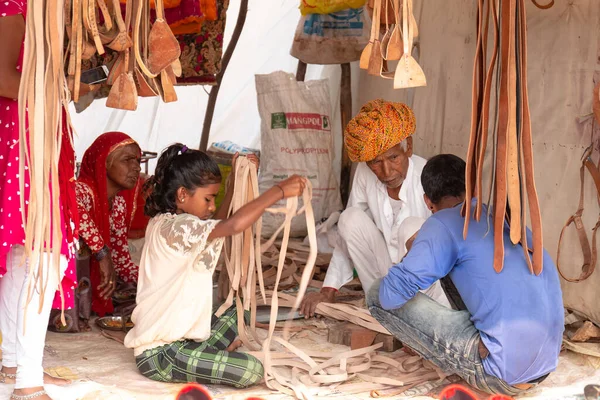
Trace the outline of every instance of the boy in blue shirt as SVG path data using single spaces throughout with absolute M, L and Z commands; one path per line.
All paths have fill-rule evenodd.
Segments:
M 371 314 L 396 337 L 406 345 L 450 374 L 457 374 L 477 389 L 490 393 L 499 393 L 514 396 L 534 387 L 556 369 L 564 330 L 564 315 L 561 291 L 556 266 L 545 251 L 543 272 L 538 276 L 531 274 L 528 268 L 522 246 L 510 244 L 508 225 L 505 230 L 505 266 L 501 274 L 493 270 L 493 220 L 486 221 L 487 207 L 483 211 L 481 221 L 477 222 L 471 217 L 467 239 L 463 239 L 464 219 L 461 215 L 464 192 L 465 162 L 456 156 L 445 154 L 436 156 L 428 161 L 421 176 L 425 201 L 434 214 L 422 226 L 405 258 L 389 270 L 388 275 L 376 282 L 368 293 L 367 301 Z M 466 310 L 452 310 L 440 305 L 417 291 L 446 276 L 451 280 L 461 298 Z

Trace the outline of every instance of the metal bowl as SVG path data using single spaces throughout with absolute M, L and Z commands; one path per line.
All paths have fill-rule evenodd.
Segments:
M 122 317 L 118 316 L 107 316 L 96 319 L 96 324 L 102 329 L 116 331 L 122 331 L 123 329 Z M 133 328 L 134 324 L 127 318 L 126 326 L 125 329 L 128 330 Z

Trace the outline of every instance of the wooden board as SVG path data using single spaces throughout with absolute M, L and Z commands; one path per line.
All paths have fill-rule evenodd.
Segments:
M 383 343 L 383 347 L 380 349 L 381 351 L 392 352 L 402 347 L 401 343 L 394 337 L 390 335 L 381 334 L 348 322 L 343 322 L 333 326 L 328 329 L 328 342 L 335 344 L 342 344 L 348 346 L 353 350 L 367 347 L 373 344 Z

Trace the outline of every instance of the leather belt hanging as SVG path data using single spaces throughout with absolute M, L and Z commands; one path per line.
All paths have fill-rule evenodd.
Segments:
M 574 283 L 583 281 L 592 275 L 595 270 L 597 259 L 597 250 L 596 237 L 600 224 L 600 213 L 596 223 L 592 230 L 592 243 L 591 248 L 582 218 L 584 207 L 584 193 L 585 171 L 587 170 L 591 176 L 596 190 L 596 197 L 600 206 L 600 171 L 591 158 L 593 146 L 589 146 L 584 153 L 580 170 L 580 195 L 578 209 L 567 221 L 561 231 L 558 244 L 556 264 L 559 273 L 566 281 Z M 576 278 L 571 278 L 566 276 L 561 269 L 560 264 L 560 253 L 561 245 L 565 231 L 571 225 L 575 225 L 583 255 L 583 262 L 580 275 Z
M 480 221 L 484 194 L 483 185 L 483 168 L 489 134 L 493 135 L 493 164 L 490 194 L 492 199 L 488 213 L 493 214 L 494 254 L 494 269 L 500 273 L 504 266 L 504 233 L 508 229 L 510 241 L 514 244 L 521 243 L 530 271 L 539 276 L 543 267 L 542 219 L 534 179 L 531 124 L 527 86 L 527 45 L 525 0 L 478 0 L 477 42 L 473 76 L 471 130 L 466 165 L 466 198 L 463 210 L 465 221 L 463 236 L 467 237 L 470 218 Z M 496 116 L 490 132 L 490 102 L 493 91 L 497 98 Z M 533 247 L 528 246 L 526 225 L 528 208 L 532 225 Z M 489 63 L 487 62 L 489 29 L 492 29 L 494 40 Z M 476 197 L 476 203 L 474 211 L 470 203 Z
M 60 211 L 55 205 L 59 203 L 58 170 L 58 161 L 63 125 L 68 128 L 69 121 L 63 121 L 63 111 L 69 99 L 64 73 L 63 47 L 64 43 L 64 0 L 49 0 L 45 1 L 29 0 L 28 7 L 23 64 L 18 100 L 19 124 L 19 175 L 29 177 L 29 198 L 20 195 L 22 215 L 25 226 L 25 253 L 33 269 L 31 272 L 33 277 L 28 284 L 26 307 L 30 306 L 33 293 L 40 292 L 40 299 L 37 308 L 41 312 L 48 281 L 43 266 L 48 261 L 55 267 L 48 272 L 60 276 L 60 250 L 62 241 Z M 20 179 L 20 192 L 25 193 L 25 179 Z M 61 301 L 64 309 L 64 295 L 61 288 Z M 60 318 L 65 325 L 64 314 Z M 28 326 L 25 320 L 24 329 Z

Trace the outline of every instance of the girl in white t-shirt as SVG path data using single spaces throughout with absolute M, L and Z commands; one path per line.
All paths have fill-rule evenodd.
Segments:
M 218 318 L 212 315 L 212 276 L 220 254 L 224 238 L 241 232 L 252 225 L 270 206 L 283 198 L 300 196 L 305 186 L 305 179 L 295 175 L 276 185 L 226 219 L 233 190 L 233 175 L 220 209 L 216 211 L 215 202 L 221 183 L 221 175 L 217 164 L 203 152 L 190 149 L 178 143 L 167 148 L 159 158 L 154 176 L 147 182 L 147 188 L 151 193 L 146 201 L 145 213 L 152 217 L 146 231 L 146 240 L 141 259 L 137 291 L 137 305 L 132 315 L 135 326 L 124 339 L 126 347 L 133 348 L 138 369 L 145 377 L 162 382 L 192 382 L 230 385 L 236 387 L 247 387 L 261 380 L 264 372 L 261 362 L 251 355 L 234 351 L 234 341 L 238 334 L 235 306 Z M 248 156 L 253 162 L 258 163 L 256 157 Z M 233 162 L 235 168 L 236 155 Z

